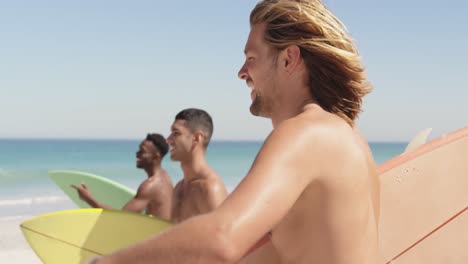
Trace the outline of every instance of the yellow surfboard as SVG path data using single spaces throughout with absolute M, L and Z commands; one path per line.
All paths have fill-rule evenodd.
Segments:
M 25 238 L 31 247 L 44 264 L 79 264 L 84 263 L 92 257 L 104 255 L 146 239 L 170 227 L 171 223 L 157 218 L 128 212 L 98 209 L 78 209 L 63 211 L 42 215 L 23 222 L 20 226 Z

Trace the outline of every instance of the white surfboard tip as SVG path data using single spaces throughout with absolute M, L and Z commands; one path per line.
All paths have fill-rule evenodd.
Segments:
M 417 148 L 422 145 L 425 144 L 429 135 L 432 130 L 432 128 L 426 128 L 422 130 L 414 136 L 406 147 L 404 152 L 407 152 Z

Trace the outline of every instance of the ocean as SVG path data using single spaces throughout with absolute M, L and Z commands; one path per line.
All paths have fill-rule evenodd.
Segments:
M 21 217 L 28 217 L 59 210 L 77 208 L 51 180 L 46 173 L 50 170 L 75 170 L 87 172 L 107 177 L 134 189 L 146 178 L 145 172 L 136 168 L 135 154 L 138 148 L 140 140 L 67 140 L 59 139 L 55 140 L 35 139 L 0 139 L 0 220 Z M 221 175 L 229 191 L 233 189 L 246 174 L 262 144 L 260 141 L 215 141 L 210 143 L 207 154 L 208 163 Z M 371 142 L 370 144 L 375 160 L 379 164 L 403 152 L 407 144 L 398 142 L 392 143 Z M 179 162 L 172 162 L 167 155 L 163 161 L 163 166 L 176 184 L 183 176 Z

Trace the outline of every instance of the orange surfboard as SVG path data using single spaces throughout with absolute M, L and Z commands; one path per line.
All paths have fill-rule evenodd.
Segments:
M 379 231 L 381 252 L 380 263 L 406 264 L 413 263 L 468 263 L 468 126 L 427 143 L 413 150 L 402 154 L 386 162 L 379 166 L 379 171 L 381 183 L 381 207 Z

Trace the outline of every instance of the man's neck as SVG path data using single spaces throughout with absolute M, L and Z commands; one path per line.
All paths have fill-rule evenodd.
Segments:
M 316 103 L 313 99 L 309 98 L 310 99 L 305 99 L 300 101 L 290 102 L 283 102 L 283 104 L 278 107 L 274 108 L 279 110 L 275 112 L 271 115 L 272 124 L 274 129 L 278 127 L 281 123 L 288 119 L 292 118 L 304 112 L 306 108 L 307 105 L 316 104 Z
M 317 103 L 317 101 L 312 97 L 309 86 L 307 83 L 307 70 L 303 62 L 291 72 L 278 69 L 276 73 L 277 75 L 276 82 L 276 89 L 277 93 L 274 99 L 274 104 L 275 104 L 269 117 L 272 121 L 273 129 L 277 128 L 284 121 L 294 117 L 305 111 L 305 106 L 312 103 Z
M 208 168 L 208 165 L 205 158 L 205 154 L 204 151 L 197 151 L 193 153 L 192 153 L 191 157 L 187 160 L 181 161 L 181 166 L 184 176 L 184 181 L 189 182 L 199 178 L 202 177 L 202 172 Z
M 155 176 L 162 170 L 161 165 L 159 162 L 158 164 L 156 164 L 152 166 L 148 167 L 144 169 L 146 173 L 148 178 Z

